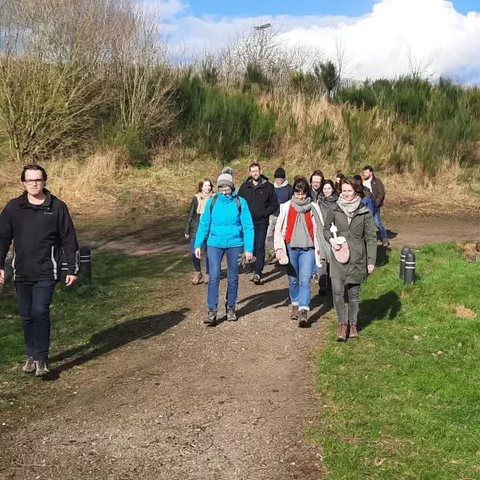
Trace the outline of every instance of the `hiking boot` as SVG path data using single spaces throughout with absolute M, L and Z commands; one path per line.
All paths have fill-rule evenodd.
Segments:
M 337 336 L 337 341 L 340 342 L 345 342 L 347 338 L 347 330 L 348 324 L 346 323 L 339 323 L 338 327 Z
M 352 339 L 357 338 L 359 337 L 356 323 L 350 323 L 349 338 Z
M 227 306 L 226 309 L 227 321 L 229 321 L 234 322 L 238 320 L 235 310 L 235 306 Z
M 308 311 L 304 309 L 300 309 L 302 310 L 299 310 L 298 319 L 298 326 L 301 328 L 306 328 L 310 327 L 310 324 L 307 319 Z
M 388 238 L 384 238 L 383 240 L 382 238 L 382 245 L 383 247 L 387 247 L 391 244 L 390 243 Z
M 50 372 L 48 368 L 48 365 L 46 361 L 35 361 L 36 370 L 35 372 L 35 376 L 38 377 L 43 377 L 47 376 Z
M 203 282 L 204 284 L 208 284 L 209 280 L 209 276 L 207 273 L 204 277 Z
M 207 316 L 205 320 L 204 319 L 204 324 L 208 325 L 209 326 L 216 326 L 217 324 L 217 310 L 213 310 L 209 309 L 207 312 Z
M 197 285 L 203 283 L 203 276 L 201 272 L 195 272 L 193 277 L 192 282 L 193 285 Z
M 256 285 L 262 285 L 264 284 L 260 276 L 261 275 L 255 274 L 253 276 L 253 283 Z
M 26 362 L 22 368 L 22 371 L 25 373 L 34 373 L 36 370 L 35 362 L 33 358 L 34 357 L 28 357 L 26 361 Z
M 290 319 L 293 320 L 298 320 L 299 314 L 298 306 L 297 305 L 293 305 L 291 310 Z

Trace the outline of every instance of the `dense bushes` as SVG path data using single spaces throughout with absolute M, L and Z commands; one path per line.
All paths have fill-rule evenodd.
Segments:
M 177 120 L 177 130 L 186 145 L 196 147 L 202 153 L 207 153 L 222 160 L 230 160 L 244 153 L 256 152 L 262 155 L 268 155 L 271 150 L 275 132 L 275 116 L 273 112 L 262 109 L 253 96 L 239 91 L 228 91 L 204 83 L 198 75 L 192 74 L 186 74 L 183 78 L 177 90 L 176 102 L 179 113 Z
M 169 64 L 157 29 L 126 0 L 86 0 L 79 2 L 64 0 L 18 0 L 0 4 L 0 138 L 7 138 L 14 157 L 39 159 L 56 155 L 83 155 L 99 148 L 123 148 L 135 165 L 146 164 L 159 146 L 170 144 L 180 145 L 225 161 L 244 155 L 263 155 L 297 156 L 356 168 L 365 162 L 400 172 L 418 166 L 427 176 L 434 176 L 445 164 L 471 161 L 480 137 L 480 90 L 463 87 L 442 78 L 435 84 L 417 76 L 404 76 L 393 80 L 383 79 L 347 86 L 336 65 L 328 60 L 304 68 L 307 60 L 280 48 L 274 34 L 259 33 L 239 39 L 240 45 L 224 52 L 222 61 L 209 54 L 204 61 L 185 70 L 172 68 Z

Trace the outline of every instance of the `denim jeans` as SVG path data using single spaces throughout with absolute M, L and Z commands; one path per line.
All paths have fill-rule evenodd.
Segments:
M 380 208 L 375 208 L 373 217 L 375 225 L 379 229 L 382 240 L 388 238 L 388 236 L 385 228 L 381 221 Z
M 345 297 L 345 287 L 347 287 L 348 295 L 348 317 L 349 323 L 356 325 L 359 308 L 360 284 L 347 284 L 339 278 L 333 276 L 332 280 L 333 300 L 336 310 L 339 323 L 347 323 L 344 295 Z
M 195 238 L 190 238 L 190 243 L 191 257 L 194 268 L 196 272 L 201 272 L 201 260 L 195 257 Z M 209 266 L 208 253 L 206 241 L 205 241 L 202 247 L 202 251 L 203 249 L 205 253 L 206 271 L 206 274 L 209 275 Z
M 254 269 L 254 274 L 261 276 L 262 274 L 265 262 L 265 244 L 268 227 L 268 225 L 264 224 L 258 224 L 254 226 L 254 250 L 253 254 L 256 258 Z
M 311 294 L 310 285 L 313 267 L 315 263 L 315 252 L 314 248 L 307 249 L 293 248 L 287 245 L 289 261 L 287 265 L 287 272 L 289 283 L 289 292 L 292 305 L 297 306 L 302 310 L 309 310 Z
M 50 344 L 50 307 L 56 284 L 55 280 L 49 281 L 25 282 L 16 282 L 16 288 L 20 312 L 22 320 L 27 357 L 32 357 L 37 361 L 48 361 L 48 357 Z
M 209 260 L 210 275 L 208 284 L 207 305 L 209 310 L 218 310 L 218 294 L 221 275 L 221 265 L 224 254 L 227 260 L 227 300 L 228 306 L 235 306 L 237 301 L 238 291 L 238 277 L 239 267 L 237 262 L 239 257 L 243 252 L 243 247 L 234 247 L 225 249 L 209 246 L 207 248 Z

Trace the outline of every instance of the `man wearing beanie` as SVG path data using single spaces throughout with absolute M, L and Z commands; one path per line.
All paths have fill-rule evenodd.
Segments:
M 292 187 L 286 178 L 285 170 L 281 167 L 276 169 L 274 176 L 274 186 L 279 205 L 285 203 L 291 199 L 292 193 Z M 274 233 L 280 209 L 278 207 L 277 211 L 270 215 L 269 224 L 266 240 L 267 259 L 269 260 L 275 258 L 274 241 Z
M 256 258 L 254 273 L 251 280 L 257 285 L 264 284 L 261 279 L 265 261 L 265 243 L 269 222 L 269 217 L 278 210 L 278 202 L 274 187 L 262 173 L 261 166 L 257 163 L 252 163 L 249 168 L 250 176 L 244 184 L 240 187 L 238 195 L 246 200 L 251 213 L 254 225 L 255 236 L 254 249 L 253 253 Z

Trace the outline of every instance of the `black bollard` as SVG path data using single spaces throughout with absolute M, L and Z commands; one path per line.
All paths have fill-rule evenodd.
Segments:
M 405 274 L 404 279 L 406 284 L 413 284 L 415 281 L 416 273 L 415 275 L 416 265 L 416 257 L 414 251 L 410 251 L 406 254 L 405 259 Z
M 89 246 L 81 246 L 80 249 L 80 273 L 88 282 L 91 281 L 91 250 Z
M 400 262 L 400 267 L 399 278 L 403 280 L 405 280 L 405 258 L 407 253 L 411 251 L 410 247 L 408 246 L 404 246 L 401 251 Z

